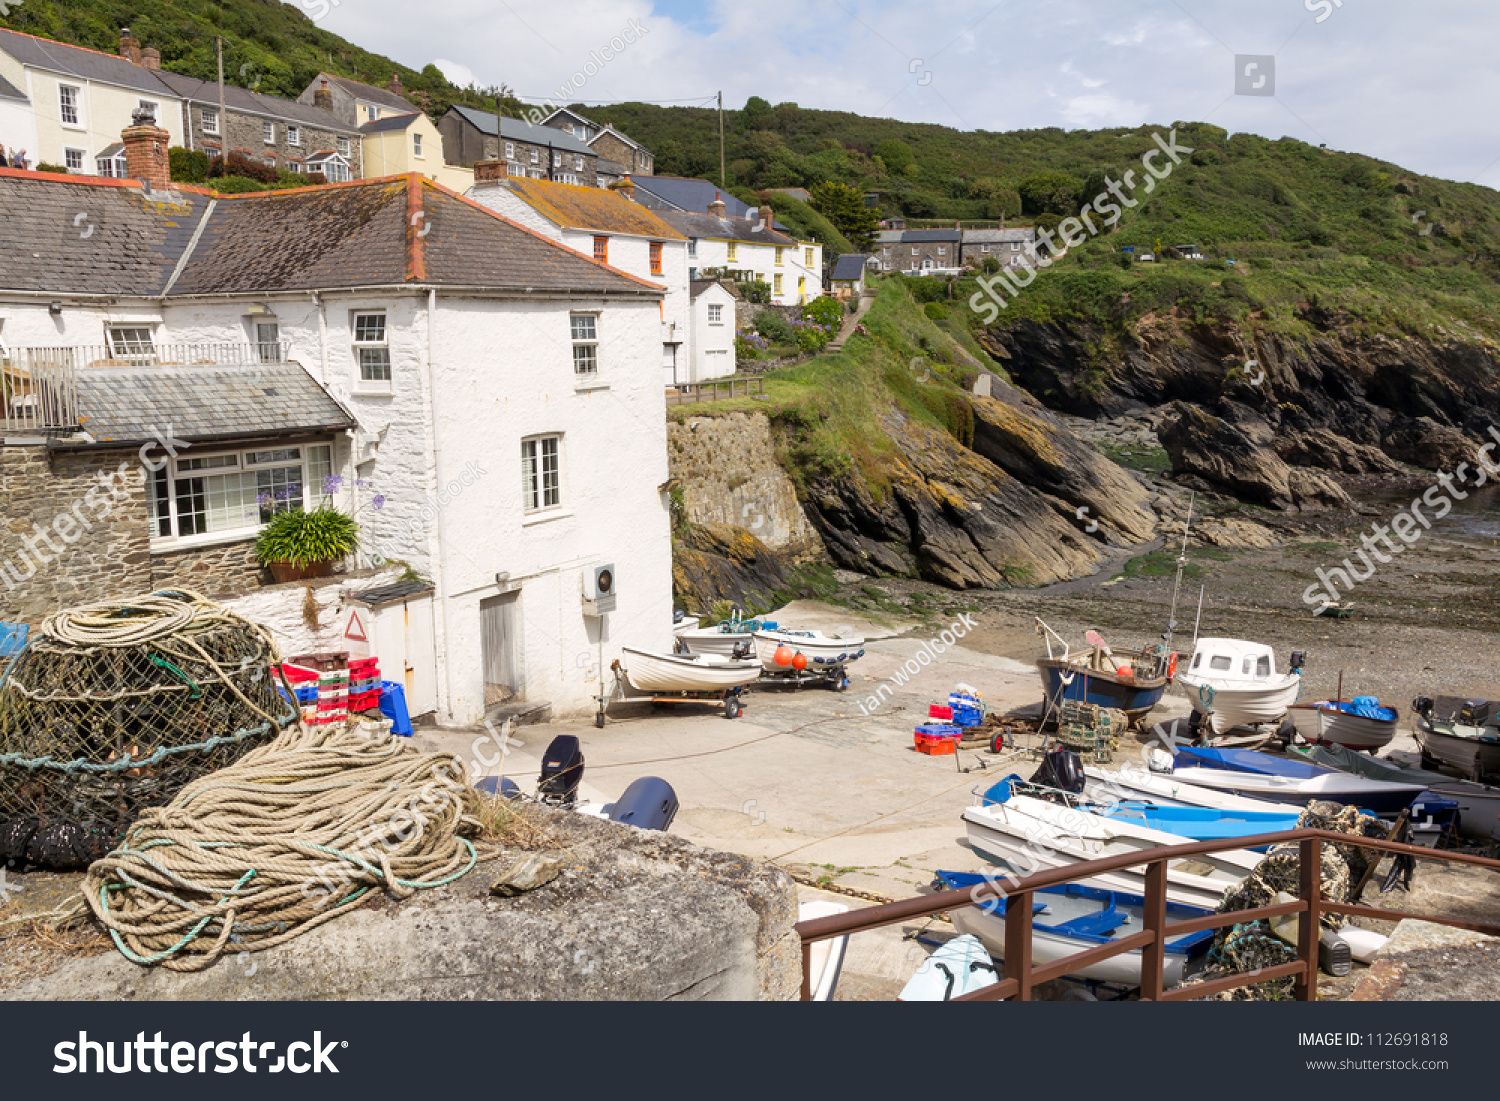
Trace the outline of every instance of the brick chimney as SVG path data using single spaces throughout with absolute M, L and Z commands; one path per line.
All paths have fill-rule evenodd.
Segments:
M 404 90 L 399 78 L 399 74 L 393 73 L 391 79 L 385 87 L 389 91 L 398 96 L 405 94 Z
M 330 112 L 334 111 L 333 95 L 328 85 L 328 81 L 325 78 L 314 92 L 314 106 Z
M 122 131 L 122 141 L 125 147 L 127 177 L 143 181 L 150 190 L 166 190 L 170 182 L 168 151 L 169 133 L 155 124 L 154 111 L 145 107 L 138 107 L 132 114 L 133 125 Z
M 759 216 L 764 228 L 768 230 L 772 228 L 774 221 L 774 213 L 772 208 L 768 205 L 762 205 L 759 209 Z
M 474 180 L 476 184 L 483 183 L 498 183 L 508 179 L 508 166 L 506 160 L 497 158 L 488 160 L 476 161 L 473 165 Z
M 119 56 L 139 65 L 142 63 L 141 45 L 134 37 L 128 27 L 121 27 L 120 31 L 118 47 Z
M 612 189 L 616 191 L 629 201 L 636 202 L 636 190 L 634 182 L 629 175 L 627 175 L 612 185 Z
M 726 216 L 727 207 L 720 192 L 716 192 L 715 200 L 708 205 L 707 210 L 707 214 L 722 218 Z
M 159 71 L 161 67 L 161 54 L 159 50 L 155 48 L 148 47 L 141 49 L 141 63 L 147 70 Z

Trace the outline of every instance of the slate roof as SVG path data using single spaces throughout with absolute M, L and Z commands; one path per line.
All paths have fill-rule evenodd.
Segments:
M 666 176 L 632 177 L 638 189 L 645 191 L 674 209 L 689 213 L 706 214 L 710 203 L 720 197 L 725 204 L 727 216 L 741 217 L 753 208 L 708 180 Z
M 345 124 L 330 112 L 314 106 L 226 84 L 223 89 L 226 110 L 262 116 L 348 134 L 357 133 L 357 128 Z M 218 83 L 164 71 L 156 74 L 162 82 L 180 97 L 198 105 L 218 109 Z M 407 110 L 416 110 L 407 103 Z
M 138 298 L 411 284 L 659 296 L 661 287 L 594 261 L 465 199 L 416 174 L 337 185 L 230 196 L 179 189 L 147 197 L 136 182 L 65 178 L 0 168 L 0 287 L 80 294 L 114 294 Z
M 273 436 L 302 431 L 333 431 L 357 426 L 356 420 L 297 363 L 230 367 L 199 366 L 99 367 L 77 372 L 78 406 L 84 428 L 99 442 L 136 443 L 154 439 L 157 429 L 189 442 Z
M 362 124 L 358 127 L 360 134 L 370 134 L 405 130 L 418 121 L 422 113 L 418 111 L 402 115 L 390 116 Z
M 1035 241 L 1036 231 L 1034 227 L 964 230 L 962 236 L 963 244 L 980 243 L 1006 243 Z
M 358 99 L 401 112 L 410 112 L 413 108 L 413 104 L 401 96 L 381 87 L 374 86 L 324 72 L 319 75 L 319 79 L 326 79 L 336 83 Z
M 9 30 L 0 29 L 0 49 L 25 65 L 82 79 L 135 89 L 157 96 L 173 97 L 176 93 L 158 78 L 157 72 L 135 64 L 125 58 L 82 47 L 73 46 Z
M 895 230 L 887 230 L 877 232 L 877 243 L 882 246 L 900 244 L 905 231 Z
M 723 289 L 733 297 L 742 297 L 737 290 L 725 285 L 717 280 L 690 280 L 690 298 L 696 299 L 700 295 L 717 286 Z
M 8 81 L 2 76 L 0 76 L 0 98 L 19 100 L 23 102 L 28 102 L 27 97 L 23 91 Z
M 839 256 L 835 262 L 830 275 L 830 279 L 841 281 L 858 281 L 864 277 L 866 261 L 870 258 L 867 254 L 853 253 Z
M 657 214 L 614 191 L 593 187 L 516 177 L 508 181 L 509 188 L 539 213 L 559 226 L 603 232 L 676 240 L 684 238 Z
M 756 228 L 760 225 L 759 220 L 751 221 L 743 217 L 732 217 L 720 218 L 713 215 L 666 211 L 660 212 L 662 220 L 686 237 L 703 239 L 708 238 L 740 241 L 784 247 L 797 247 L 797 242 L 791 238 L 773 230 Z
M 958 243 L 961 239 L 961 234 L 959 230 L 953 229 L 935 229 L 933 230 L 906 230 L 901 233 L 901 243 L 906 244 L 929 243 Z
M 597 157 L 596 151 L 567 131 L 543 125 L 534 125 L 524 120 L 506 117 L 456 104 L 450 108 L 485 134 L 500 137 L 508 141 L 524 142 L 542 146 L 550 145 L 556 149 L 574 153 Z
M 424 596 L 434 592 L 435 586 L 430 582 L 414 580 L 412 581 L 399 581 L 349 594 L 350 599 L 372 607 L 390 603 L 416 596 Z

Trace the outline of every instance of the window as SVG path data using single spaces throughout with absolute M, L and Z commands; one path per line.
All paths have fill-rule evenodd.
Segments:
M 367 121 L 376 121 L 379 117 L 379 108 L 372 105 L 366 105 L 365 109 Z
M 595 236 L 593 239 L 593 258 L 597 261 L 603 263 L 608 263 L 608 250 L 609 238 L 606 236 Z
M 560 504 L 560 473 L 559 464 L 560 436 L 546 436 L 533 439 L 523 440 L 521 444 L 522 460 L 523 499 L 525 510 L 529 512 L 556 507 Z
M 263 142 L 267 144 L 275 144 L 275 126 L 274 122 L 267 120 L 263 120 Z
M 1191 667 L 1193 669 L 1197 669 L 1201 663 L 1203 655 L 1201 652 L 1194 655 Z
M 804 249 L 804 266 L 811 268 L 815 263 L 815 251 L 813 247 L 809 247 Z
M 420 133 L 413 133 L 412 137 L 413 147 L 413 156 L 419 158 L 423 157 L 422 136 Z
M 1212 657 L 1210 661 L 1210 669 L 1216 671 L 1229 671 L 1232 665 L 1232 661 L 1230 657 L 1221 655 Z
M 570 315 L 570 332 L 572 343 L 575 375 L 589 377 L 597 376 L 598 366 L 597 341 L 597 319 L 595 314 L 575 313 Z
M 587 140 L 587 132 L 586 127 L 580 124 L 575 126 L 573 129 L 574 135 L 580 140 Z
M 723 324 L 723 308 L 722 304 L 709 304 L 707 307 L 707 319 L 710 324 Z
M 314 507 L 321 501 L 325 479 L 332 474 L 332 447 L 325 444 L 205 455 L 182 456 L 149 475 L 148 510 L 153 540 L 242 532 L 248 537 L 277 513 Z
M 783 293 L 783 275 L 777 272 L 774 276 L 773 294 L 779 295 Z
M 272 364 L 282 362 L 278 322 L 255 322 L 253 326 L 259 362 Z
M 516 163 L 510 163 L 508 166 L 508 176 L 524 178 L 528 175 L 525 167 Z
M 59 97 L 60 119 L 63 125 L 74 127 L 81 127 L 80 100 L 80 89 L 75 86 L 60 84 L 58 89 Z
M 287 143 L 292 146 L 300 146 L 300 127 L 295 125 L 287 125 L 286 132 Z
M 736 262 L 738 258 L 737 253 L 737 242 L 730 241 L 727 245 L 727 254 L 726 258 L 728 262 Z
M 1012 242 L 1011 247 L 1012 251 L 1015 252 L 1020 251 L 1021 246 L 1019 242 Z
M 580 181 L 576 175 L 569 173 L 561 173 L 556 178 L 556 182 L 560 182 L 577 186 Z
M 155 362 L 155 352 L 151 329 L 147 327 L 111 327 L 107 329 L 111 358 L 124 359 L 137 364 L 150 364 Z
M 392 377 L 390 354 L 387 338 L 386 316 L 383 311 L 354 314 L 354 350 L 360 373 L 358 381 L 388 387 Z
M 784 254 L 784 248 L 778 246 L 775 250 L 775 266 L 783 266 Z
M 217 110 L 205 109 L 200 109 L 200 125 L 204 134 L 213 135 L 219 135 L 219 119 Z
M 650 273 L 657 275 L 662 274 L 663 268 L 662 264 L 663 260 L 663 245 L 659 242 L 650 242 L 649 249 Z
M 981 253 L 990 253 L 990 244 L 981 244 Z
M 514 151 L 515 147 L 513 142 L 505 142 L 505 156 L 507 160 L 513 160 L 515 155 Z
M 261 158 L 263 162 L 268 168 L 275 169 L 277 165 L 277 161 L 275 155 L 267 155 Z
M 126 159 L 123 153 L 110 157 L 96 157 L 97 175 L 103 177 L 124 178 L 126 174 Z
M 692 238 L 688 240 L 687 253 L 689 258 L 697 258 L 698 239 Z
M 884 256 L 888 258 L 891 253 L 891 246 L 883 246 L 883 252 Z
M 539 162 L 539 150 L 533 147 L 530 151 L 530 163 L 536 166 Z
M 300 174 L 304 173 L 304 166 L 302 162 L 294 160 L 289 161 L 287 166 L 289 171 Z
M 937 252 L 938 256 L 947 256 L 947 251 L 946 246 L 940 244 L 937 248 Z
M 554 151 L 552 164 L 554 168 L 561 167 L 564 162 L 564 154 L 560 151 Z
M 310 171 L 321 171 L 328 182 L 347 182 L 352 178 L 349 166 L 345 161 L 334 158 L 329 158 L 314 166 Z
M 582 172 L 584 168 L 584 159 L 582 155 L 577 155 L 575 158 L 575 171 Z
M 336 148 L 338 153 L 342 156 L 346 158 L 350 155 L 350 139 L 343 137 L 336 138 Z
M 64 148 L 64 163 L 69 172 L 82 173 L 84 168 L 85 151 L 77 148 Z
M 918 256 L 920 251 L 918 247 L 914 246 L 911 250 L 911 256 Z

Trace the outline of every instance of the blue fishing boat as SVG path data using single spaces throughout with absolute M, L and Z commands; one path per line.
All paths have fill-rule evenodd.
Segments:
M 1056 715 L 1064 701 L 1075 701 L 1124 711 L 1133 724 L 1139 725 L 1165 694 L 1175 668 L 1175 657 L 1159 647 L 1143 649 L 1113 649 L 1094 630 L 1086 633 L 1087 649 L 1073 651 L 1049 626 L 1037 619 L 1038 632 L 1046 639 L 1048 654 L 1036 661 L 1045 696 L 1047 714 Z M 1053 654 L 1053 638 L 1058 638 L 1063 652 L 1060 657 Z
M 1396 814 L 1425 793 L 1419 784 L 1379 781 L 1344 773 L 1299 760 L 1292 760 L 1248 750 L 1232 748 L 1183 747 L 1173 755 L 1173 779 L 1243 796 L 1302 806 L 1313 800 L 1326 800 L 1355 806 L 1381 814 Z
M 1130 821 L 1160 831 L 1199 841 L 1253 836 L 1295 830 L 1300 812 L 1224 810 L 1201 807 L 1169 806 L 1135 803 L 1123 803 L 1112 806 L 1087 806 L 1083 808 L 1117 821 Z

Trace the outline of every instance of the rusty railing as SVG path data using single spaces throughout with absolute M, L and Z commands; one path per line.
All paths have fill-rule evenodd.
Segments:
M 730 378 L 687 384 L 681 384 L 667 388 L 666 401 L 668 406 L 719 400 L 722 396 L 728 398 L 757 394 L 764 395 L 764 379 L 759 377 L 745 378 Z
M 946 891 L 802 922 L 795 927 L 802 942 L 802 1000 L 811 1000 L 810 952 L 813 943 L 1006 898 L 1004 976 L 1000 981 L 954 1001 L 1029 1000 L 1034 986 L 1077 972 L 1087 966 L 1139 948 L 1142 953 L 1140 999 L 1156 1001 L 1192 1000 L 1285 976 L 1295 976 L 1295 998 L 1316 1001 L 1320 918 L 1323 912 L 1396 921 L 1410 917 L 1499 937 L 1500 927 L 1321 899 L 1321 847 L 1328 842 L 1500 870 L 1500 860 L 1312 829 L 1299 829 L 1280 833 L 1198 842 L 1152 850 L 1144 861 L 1137 851 L 1045 871 L 1017 880 L 1012 888 L 986 886 Z M 1227 850 L 1254 848 L 1296 841 L 1300 848 L 1300 879 L 1297 901 L 1171 922 L 1166 921 L 1167 866 L 1170 861 Z M 1145 866 L 1143 930 L 1039 968 L 1032 965 L 1032 894 L 1041 888 L 1076 882 L 1104 873 Z M 1292 914 L 1300 915 L 1297 961 L 1199 984 L 1163 990 L 1164 954 L 1167 941 L 1192 932 Z M 996 869 L 995 885 L 1009 877 Z

